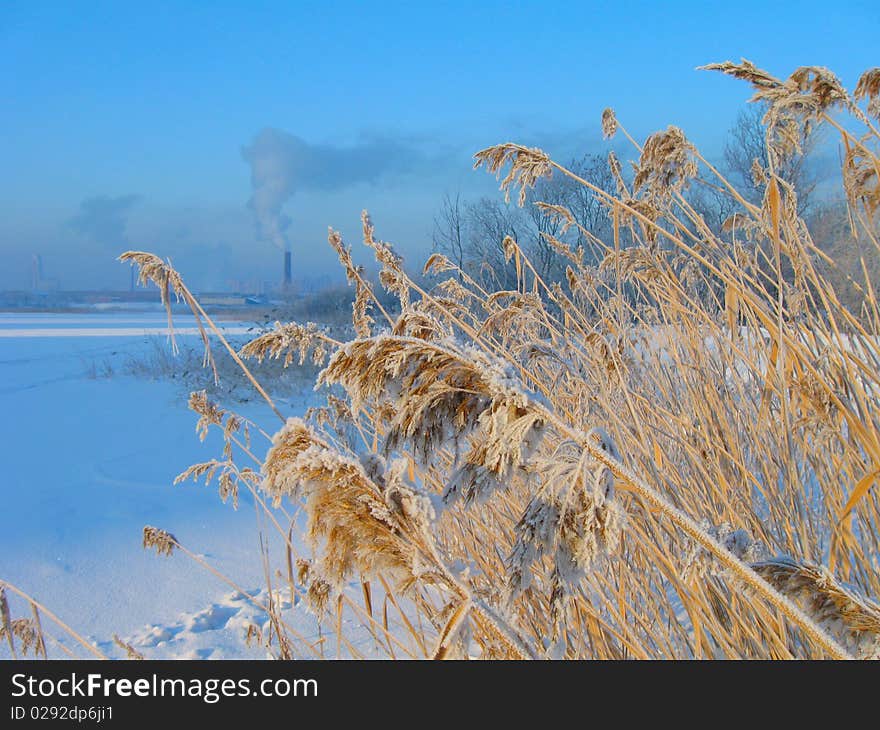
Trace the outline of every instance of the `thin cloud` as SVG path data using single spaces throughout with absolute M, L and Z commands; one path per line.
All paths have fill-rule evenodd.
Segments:
M 85 199 L 81 202 L 78 214 L 68 222 L 72 229 L 86 236 L 98 244 L 123 246 L 127 242 L 126 229 L 131 208 L 139 201 L 139 196 L 131 194 L 116 197 L 106 196 L 97 196 Z

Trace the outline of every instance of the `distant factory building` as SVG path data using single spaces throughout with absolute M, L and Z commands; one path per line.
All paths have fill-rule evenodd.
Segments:
M 259 296 L 250 296 L 234 294 L 220 293 L 209 293 L 199 295 L 199 301 L 202 305 L 209 306 L 248 306 L 257 305 L 263 303 L 263 298 Z

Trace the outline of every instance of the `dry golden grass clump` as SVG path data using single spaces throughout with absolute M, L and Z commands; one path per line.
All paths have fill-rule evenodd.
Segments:
M 418 579 L 427 582 L 442 580 L 442 576 L 431 577 L 426 557 L 420 554 L 420 542 L 430 539 L 429 521 L 434 517 L 430 499 L 405 482 L 402 476 L 406 464 L 393 463 L 384 468 L 369 467 L 370 475 L 361 463 L 341 453 L 322 440 L 302 420 L 291 418 L 275 436 L 264 464 L 263 490 L 280 502 L 283 496 L 303 499 L 308 517 L 307 537 L 320 556 L 315 570 L 339 592 L 348 580 L 360 575 L 388 574 L 404 584 Z
M 321 332 L 316 324 L 308 323 L 304 326 L 293 322 L 284 324 L 277 322 L 272 330 L 256 338 L 243 347 L 240 354 L 245 358 L 253 358 L 260 362 L 267 358 L 282 360 L 284 367 L 288 367 L 296 361 L 301 366 L 309 359 L 315 366 L 323 365 L 327 355 L 327 346 L 338 346 L 339 343 Z
M 613 474 L 605 467 L 598 464 L 574 443 L 569 441 L 560 444 L 548 458 L 538 459 L 535 464 L 542 483 L 536 494 L 530 499 L 516 527 L 516 538 L 508 563 L 508 583 L 512 598 L 518 597 L 531 585 L 535 563 L 545 556 L 551 557 L 553 596 L 557 601 L 564 595 L 566 587 L 575 587 L 589 570 L 604 557 L 616 555 L 626 514 L 615 496 Z M 616 456 L 609 437 L 599 429 L 594 429 L 594 434 Z
M 826 568 L 817 565 L 800 563 L 785 557 L 753 563 L 753 569 L 781 592 L 795 600 L 812 617 L 856 657 L 866 659 L 880 659 L 880 606 L 839 584 Z
M 281 536 L 282 554 L 262 553 L 267 581 L 280 580 L 313 608 L 340 656 L 515 658 L 877 658 L 880 534 L 880 306 L 866 265 L 857 307 L 844 305 L 826 274 L 834 266 L 797 215 L 796 192 L 777 170 L 810 128 L 824 125 L 840 136 L 851 232 L 879 252 L 878 70 L 867 71 L 851 95 L 827 69 L 805 66 L 781 81 L 745 61 L 707 66 L 746 81 L 766 108 L 768 158 L 755 161 L 752 172 L 765 193 L 760 206 L 749 201 L 673 126 L 637 143 L 609 108 L 602 115 L 602 133 L 632 142 L 632 180 L 616 155 L 610 155 L 615 193 L 582 179 L 537 149 L 507 143 L 478 152 L 474 163 L 499 176 L 502 190 L 526 204 L 528 190 L 544 177 L 565 177 L 602 205 L 612 226 L 610 240 L 599 239 L 558 202 L 537 205 L 563 229 L 545 241 L 564 264 L 559 280 L 547 280 L 512 237 L 499 242 L 516 286 L 493 292 L 439 253 L 424 268 L 437 282 L 429 288 L 407 274 L 401 259 L 363 216 L 364 244 L 376 255 L 381 285 L 398 298 L 400 312 L 388 313 L 338 232 L 328 238 L 355 290 L 352 318 L 356 340 L 337 342 L 312 325 L 282 323 L 241 350 L 240 356 L 324 364 L 316 385 L 327 392 L 327 407 L 310 409 L 306 419 L 284 417 L 240 358 L 236 360 L 281 420 L 273 436 L 194 393 L 200 434 L 213 427 L 224 432 L 224 458 L 191 467 L 181 478 L 221 477 L 221 496 L 247 488 L 266 527 Z M 268 605 L 273 631 L 248 630 L 248 642 L 261 642 L 279 657 L 327 655 Z M 171 266 L 148 254 L 128 253 L 144 277 L 181 296 L 227 346 Z M 704 188 L 725 197 L 734 212 L 720 228 L 710 227 L 691 202 L 691 192 Z M 176 537 L 145 527 L 143 544 L 165 554 L 182 547 Z M 355 626 L 373 639 L 370 650 L 350 639 L 345 626 Z M 304 530 L 309 554 L 299 554 L 292 536 Z M 251 444 L 246 425 L 267 440 Z
M 446 257 L 434 253 L 424 268 L 439 280 L 428 290 L 411 278 L 390 245 L 377 240 L 370 217 L 363 215 L 363 242 L 377 257 L 380 284 L 399 299 L 400 313 L 389 315 L 336 231 L 328 237 L 357 293 L 352 312 L 357 340 L 336 343 L 312 325 L 282 323 L 243 349 L 244 356 L 325 363 L 316 385 L 331 388 L 327 407 L 310 410 L 311 422 L 286 418 L 263 459 L 254 453 L 263 481 L 248 483 L 285 536 L 300 526 L 284 505 L 301 504 L 311 556 L 298 556 L 285 538 L 288 582 L 323 615 L 335 607 L 338 634 L 344 611 L 358 618 L 388 655 L 416 656 L 648 658 L 657 657 L 876 657 L 877 609 L 867 597 L 879 595 L 876 479 L 880 472 L 878 307 L 873 281 L 857 283 L 863 296 L 858 312 L 844 307 L 823 273 L 831 265 L 797 215 L 796 192 L 775 170 L 812 127 L 825 123 L 839 132 L 845 153 L 843 182 L 854 228 L 877 248 L 877 130 L 871 121 L 877 95 L 876 69 L 866 73 L 851 96 L 827 69 L 805 66 L 781 81 L 745 61 L 707 66 L 748 81 L 766 107 L 768 158 L 753 162 L 755 180 L 766 189 L 762 206 L 750 203 L 704 159 L 679 128 L 670 127 L 637 144 L 609 108 L 601 115 L 604 136 L 621 134 L 635 145 L 634 178 L 628 183 L 614 155 L 615 195 L 579 178 L 538 149 L 508 143 L 477 152 L 474 163 L 498 175 L 505 195 L 516 189 L 519 203 L 542 177 L 567 176 L 603 205 L 613 225 L 612 241 L 599 240 L 561 203 L 538 203 L 543 213 L 560 221 L 562 238 L 546 235 L 548 246 L 568 263 L 561 281 L 545 281 L 512 237 L 500 242 L 518 283 L 508 291 L 488 291 Z M 689 191 L 705 185 L 730 198 L 735 211 L 719 232 L 711 228 L 689 202 Z M 229 463 L 233 446 L 225 417 L 198 401 L 202 427 L 224 428 Z M 859 137 L 830 112 L 846 112 L 865 128 Z M 178 280 L 159 268 L 149 276 L 165 287 Z M 224 468 L 219 463 L 194 466 L 193 477 Z

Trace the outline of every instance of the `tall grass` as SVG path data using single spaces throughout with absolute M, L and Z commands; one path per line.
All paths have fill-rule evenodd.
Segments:
M 797 215 L 796 193 L 776 172 L 777 158 L 795 144 L 806 125 L 827 125 L 839 136 L 844 154 L 842 180 L 853 234 L 878 252 L 880 69 L 868 70 L 850 95 L 826 68 L 801 68 L 782 82 L 745 61 L 707 67 L 747 81 L 767 104 L 768 159 L 755 161 L 754 174 L 766 190 L 762 206 L 750 204 L 674 126 L 636 143 L 610 109 L 601 118 L 605 136 L 622 135 L 632 144 L 635 177 L 628 183 L 615 156 L 616 195 L 593 186 L 536 149 L 508 143 L 480 151 L 474 158 L 524 203 L 526 190 L 544 175 L 568 175 L 596 196 L 613 220 L 612 240 L 599 240 L 583 229 L 580 248 L 548 236 L 548 241 L 568 263 L 564 280 L 545 282 L 513 239 L 503 241 L 506 262 L 515 270 L 516 288 L 491 292 L 437 253 L 424 266 L 438 281 L 432 288 L 420 287 L 363 214 L 363 241 L 381 265 L 381 284 L 399 299 L 400 314 L 389 315 L 336 231 L 328 238 L 355 289 L 352 319 L 357 338 L 342 343 L 309 325 L 283 324 L 244 347 L 239 358 L 281 358 L 286 365 L 309 358 L 322 368 L 317 385 L 331 387 L 327 406 L 281 422 L 265 453 L 247 437 L 243 420 L 198 395 L 190 400 L 203 428 L 223 429 L 227 445 L 221 460 L 193 467 L 188 476 L 218 476 L 222 492 L 248 488 L 286 548 L 266 575 L 307 600 L 336 641 L 338 655 L 361 655 L 342 629 L 344 615 L 373 636 L 377 653 L 398 657 L 563 658 L 879 658 L 880 646 L 880 582 L 877 480 L 880 470 L 880 310 L 867 265 L 858 308 L 843 305 L 826 275 L 833 266 Z M 324 655 L 324 648 L 295 633 L 270 606 L 271 624 L 259 637 L 278 657 Z M 738 206 L 720 233 L 712 230 L 688 201 L 688 189 L 710 185 Z M 181 277 L 151 253 L 124 254 L 164 290 L 189 297 Z M 150 527 L 144 543 L 168 554 L 183 545 L 172 535 Z M 569 229 L 579 226 L 571 212 L 560 206 L 543 206 Z M 291 537 L 304 528 L 311 554 L 298 555 Z

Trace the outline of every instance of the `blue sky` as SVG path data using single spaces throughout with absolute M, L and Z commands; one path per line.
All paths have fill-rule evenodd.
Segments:
M 637 137 L 677 123 L 710 156 L 719 154 L 724 134 L 750 92 L 741 82 L 693 69 L 707 62 L 745 57 L 781 76 L 804 64 L 827 65 L 851 88 L 863 69 L 879 64 L 880 8 L 876 2 L 795 3 L 417 2 L 59 3 L 2 1 L 0 12 L 0 289 L 25 287 L 30 254 L 41 251 L 47 268 L 68 287 L 123 286 L 128 279 L 112 258 L 125 245 L 150 249 L 184 262 L 201 286 L 219 286 L 225 278 L 273 275 L 277 256 L 247 204 L 252 193 L 250 165 L 241 152 L 269 127 L 298 160 L 334 161 L 304 165 L 283 205 L 299 273 L 333 270 L 324 241 L 329 224 L 356 238 L 359 210 L 371 208 L 380 234 L 416 260 L 428 249 L 434 212 L 444 191 L 494 195 L 494 180 L 470 169 L 470 155 L 482 146 L 512 138 L 543 146 L 561 158 L 602 149 L 598 114 L 609 105 Z

